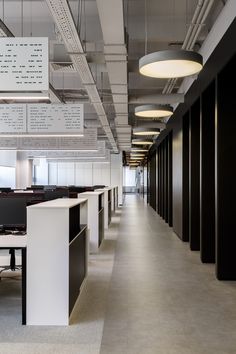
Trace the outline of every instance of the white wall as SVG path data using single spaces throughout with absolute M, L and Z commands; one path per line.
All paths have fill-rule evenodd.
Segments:
M 134 171 L 132 168 L 132 171 L 129 167 L 125 166 L 127 167 L 124 167 L 124 180 L 125 178 L 124 186 L 127 187 L 135 187 L 136 185 L 136 168 Z
M 16 184 L 16 151 L 0 151 L 0 187 L 8 187 L 15 188 Z
M 16 151 L 8 151 L 0 150 L 0 166 L 11 167 L 16 167 Z
M 49 183 L 49 171 L 48 164 L 46 160 L 46 158 L 38 158 L 34 160 L 34 184 L 39 185 L 47 185 L 52 183 Z
M 0 166 L 0 187 L 10 187 L 14 189 L 15 187 L 15 168 L 13 167 Z

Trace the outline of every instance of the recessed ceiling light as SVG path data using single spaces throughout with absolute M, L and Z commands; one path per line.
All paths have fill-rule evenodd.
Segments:
M 202 69 L 203 65 L 203 60 L 201 55 L 193 51 L 181 50 L 165 50 L 148 54 L 142 57 L 139 61 L 139 70 L 141 74 L 147 76 L 157 78 L 177 78 L 184 77 L 196 74 Z
M 135 107 L 135 115 L 139 117 L 146 118 L 158 118 L 170 116 L 173 114 L 173 108 L 169 105 L 152 104 L 150 105 L 143 105 Z

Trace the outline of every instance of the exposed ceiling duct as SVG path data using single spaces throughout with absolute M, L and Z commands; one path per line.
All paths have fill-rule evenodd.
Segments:
M 98 11 L 103 35 L 104 45 L 104 51 L 108 74 L 116 116 L 115 121 L 117 136 L 117 141 L 121 150 L 129 150 L 131 147 L 131 128 L 128 124 L 128 88 L 127 65 L 127 51 L 125 41 L 124 25 L 123 0 L 97 0 Z
M 94 107 L 96 112 L 105 132 L 114 152 L 118 152 L 118 149 L 108 121 L 107 116 L 97 89 L 95 81 L 92 74 L 86 58 L 86 54 L 84 50 L 73 19 L 70 9 L 66 0 L 45 0 L 48 6 L 62 38 L 68 53 L 70 57 L 74 67 L 78 73 L 83 84 Z

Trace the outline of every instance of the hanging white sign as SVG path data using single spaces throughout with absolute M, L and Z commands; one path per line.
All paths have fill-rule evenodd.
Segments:
M 90 152 L 81 150 L 73 151 L 65 151 L 61 150 L 57 151 L 42 151 L 38 150 L 34 151 L 29 151 L 26 155 L 30 158 L 36 157 L 35 158 L 43 157 L 52 158 L 59 158 L 63 157 L 70 158 L 70 157 L 74 158 L 74 157 L 83 159 L 87 159 L 97 157 L 105 158 L 107 151 L 105 148 L 105 141 L 98 141 L 97 144 L 97 151 L 94 151 Z
M 15 104 L 2 104 L 0 107 L 0 134 L 8 134 L 19 135 L 25 134 L 36 135 L 56 135 L 60 134 L 67 135 L 83 135 L 84 117 L 83 104 Z
M 6 134 L 10 133 L 15 134 L 25 133 L 27 129 L 26 124 L 26 105 L 18 104 L 6 105 L 8 104 L 3 104 L 1 105 L 0 106 L 0 134 Z
M 47 91 L 49 88 L 49 79 L 48 72 L 49 74 L 48 63 L 48 37 L 0 37 L 0 91 L 11 91 L 15 92 L 20 91 Z
M 0 149 L 5 149 L 28 150 L 26 151 L 35 150 L 82 150 L 97 151 L 97 129 L 95 128 L 84 129 L 84 136 L 78 137 L 19 137 L 15 138 L 11 137 L 8 138 L 4 137 L 0 137 Z
M 41 134 L 43 133 L 48 134 L 54 133 L 73 134 L 83 134 L 84 117 L 83 110 L 83 105 L 81 104 L 28 104 L 27 107 L 27 116 L 28 134 Z

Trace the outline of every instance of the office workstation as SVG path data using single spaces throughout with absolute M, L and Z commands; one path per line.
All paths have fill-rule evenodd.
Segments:
M 89 252 L 94 253 L 98 252 L 98 250 L 104 238 L 104 191 L 94 190 L 96 191 L 89 191 L 77 194 L 79 199 L 83 198 L 87 198 L 88 208 L 88 222 L 89 242 Z

